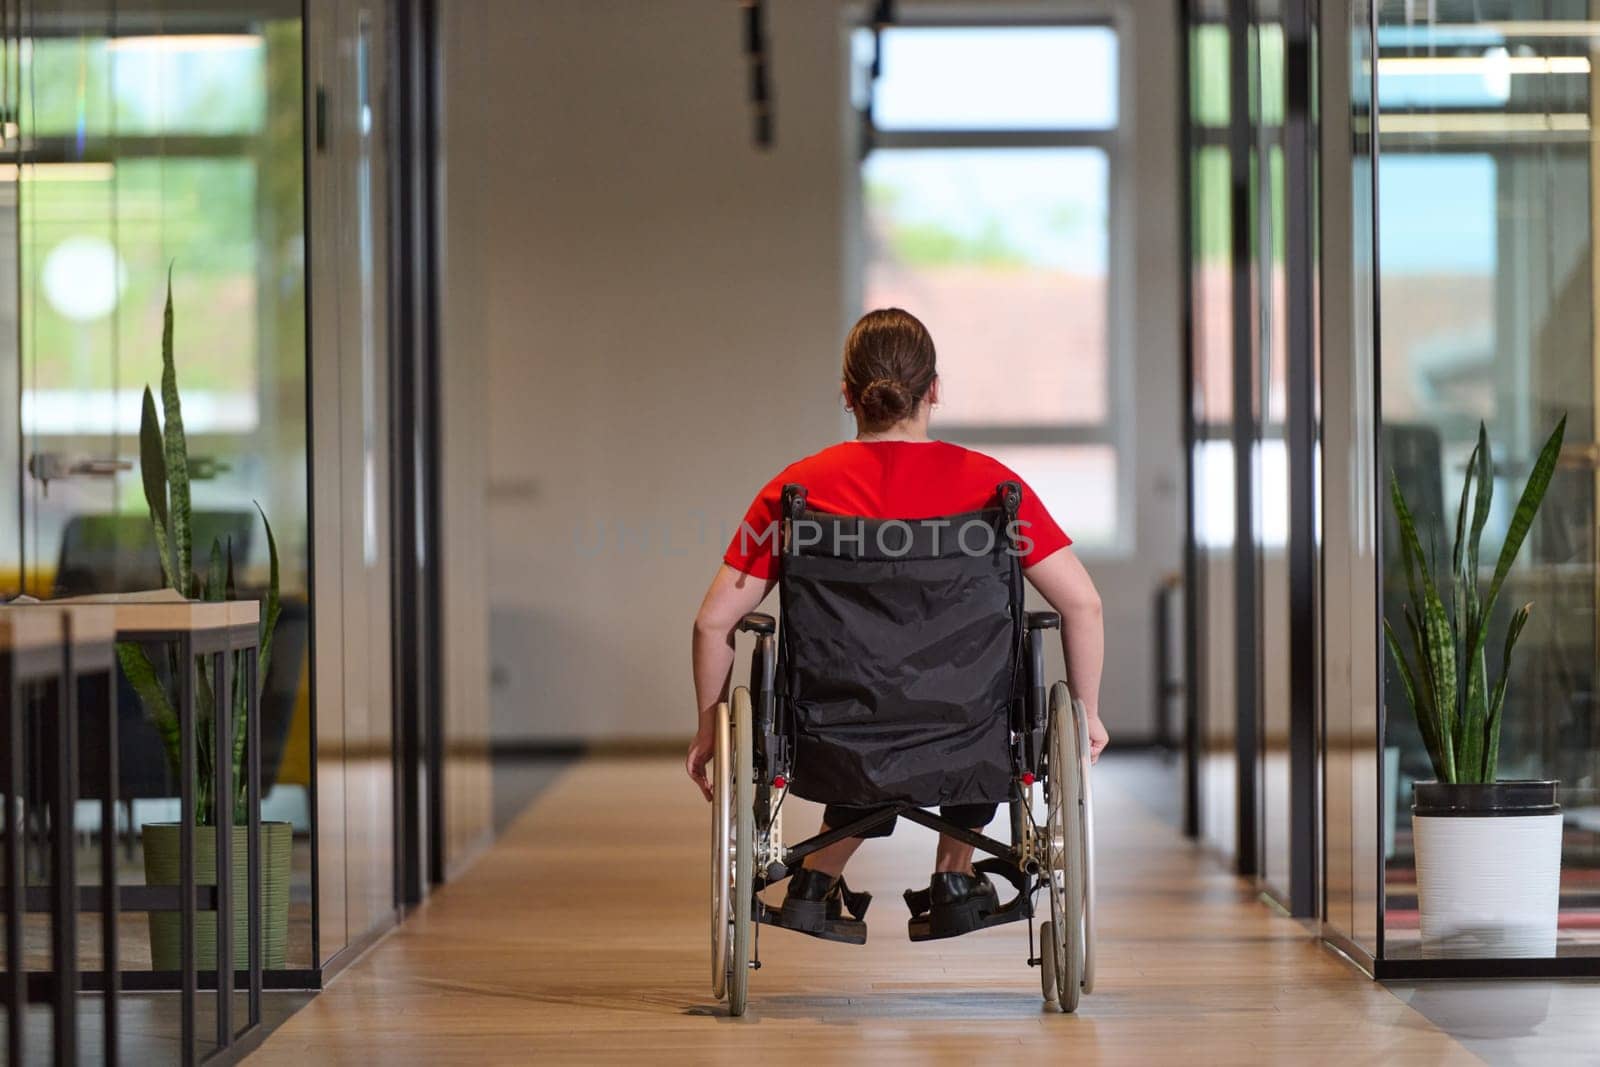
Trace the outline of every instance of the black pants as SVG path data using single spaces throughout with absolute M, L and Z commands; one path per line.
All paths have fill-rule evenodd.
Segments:
M 939 809 L 941 817 L 963 829 L 980 830 L 992 820 L 998 810 L 998 803 L 980 803 L 944 806 Z M 831 829 L 837 829 L 881 809 L 856 807 L 830 804 L 826 806 L 823 818 L 824 824 Z M 897 816 L 864 831 L 854 836 L 863 839 L 890 836 L 897 821 Z

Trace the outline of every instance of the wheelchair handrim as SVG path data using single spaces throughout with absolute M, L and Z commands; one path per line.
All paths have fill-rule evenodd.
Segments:
M 1077 741 L 1079 737 L 1070 693 L 1064 683 L 1057 683 L 1051 691 L 1048 745 L 1049 758 L 1047 824 L 1049 862 L 1047 872 L 1052 914 L 1052 952 L 1056 969 L 1056 994 L 1062 1011 L 1074 1011 L 1082 989 L 1084 947 L 1082 917 L 1081 825 L 1079 810 L 1082 776 Z
M 750 970 L 752 927 L 754 829 L 753 710 L 749 691 L 741 687 L 733 693 L 732 756 L 734 839 L 728 993 L 730 1014 L 740 1017 L 745 1011 Z
M 729 961 L 731 870 L 731 791 L 728 704 L 722 703 L 717 706 L 712 779 L 713 799 L 711 865 L 711 918 L 712 982 L 713 994 L 719 1000 L 726 996 Z
M 1093 856 L 1093 813 L 1091 779 L 1091 747 L 1086 708 L 1081 700 L 1073 700 L 1075 726 L 1077 730 L 1081 766 L 1080 783 L 1082 816 L 1080 840 L 1081 846 L 1082 895 L 1083 991 L 1091 994 L 1094 989 L 1094 926 L 1095 898 Z

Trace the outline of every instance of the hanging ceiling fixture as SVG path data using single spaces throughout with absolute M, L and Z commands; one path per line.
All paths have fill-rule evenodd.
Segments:
M 742 0 L 745 29 L 745 52 L 749 68 L 749 96 L 753 117 L 753 140 L 758 149 L 767 150 L 773 146 L 775 138 L 774 110 L 770 81 L 765 26 L 766 0 Z
M 869 21 L 871 32 L 872 58 L 868 70 L 860 116 L 860 157 L 864 160 L 874 147 L 875 118 L 874 114 L 876 85 L 882 73 L 882 32 L 896 21 L 894 0 L 877 0 Z

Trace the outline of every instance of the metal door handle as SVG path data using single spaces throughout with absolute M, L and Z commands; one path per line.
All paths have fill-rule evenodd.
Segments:
M 113 477 L 120 472 L 131 470 L 133 465 L 131 461 L 115 459 L 84 459 L 73 464 L 68 470 L 69 476 L 98 477 Z
M 48 486 L 51 481 L 74 477 L 113 478 L 120 472 L 133 469 L 131 461 L 116 459 L 85 459 L 69 462 L 59 453 L 44 452 L 29 455 L 27 467 L 30 475 L 42 484 L 44 493 L 48 496 Z

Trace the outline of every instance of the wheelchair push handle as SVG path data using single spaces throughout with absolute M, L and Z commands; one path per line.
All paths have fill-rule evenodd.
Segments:
M 774 634 L 776 629 L 776 621 L 773 616 L 760 612 L 754 612 L 744 615 L 736 627 L 739 632 L 745 632 L 763 636 Z
M 1059 613 L 1052 611 L 1027 611 L 1026 616 L 1027 629 L 1031 630 L 1060 629 L 1061 619 Z

